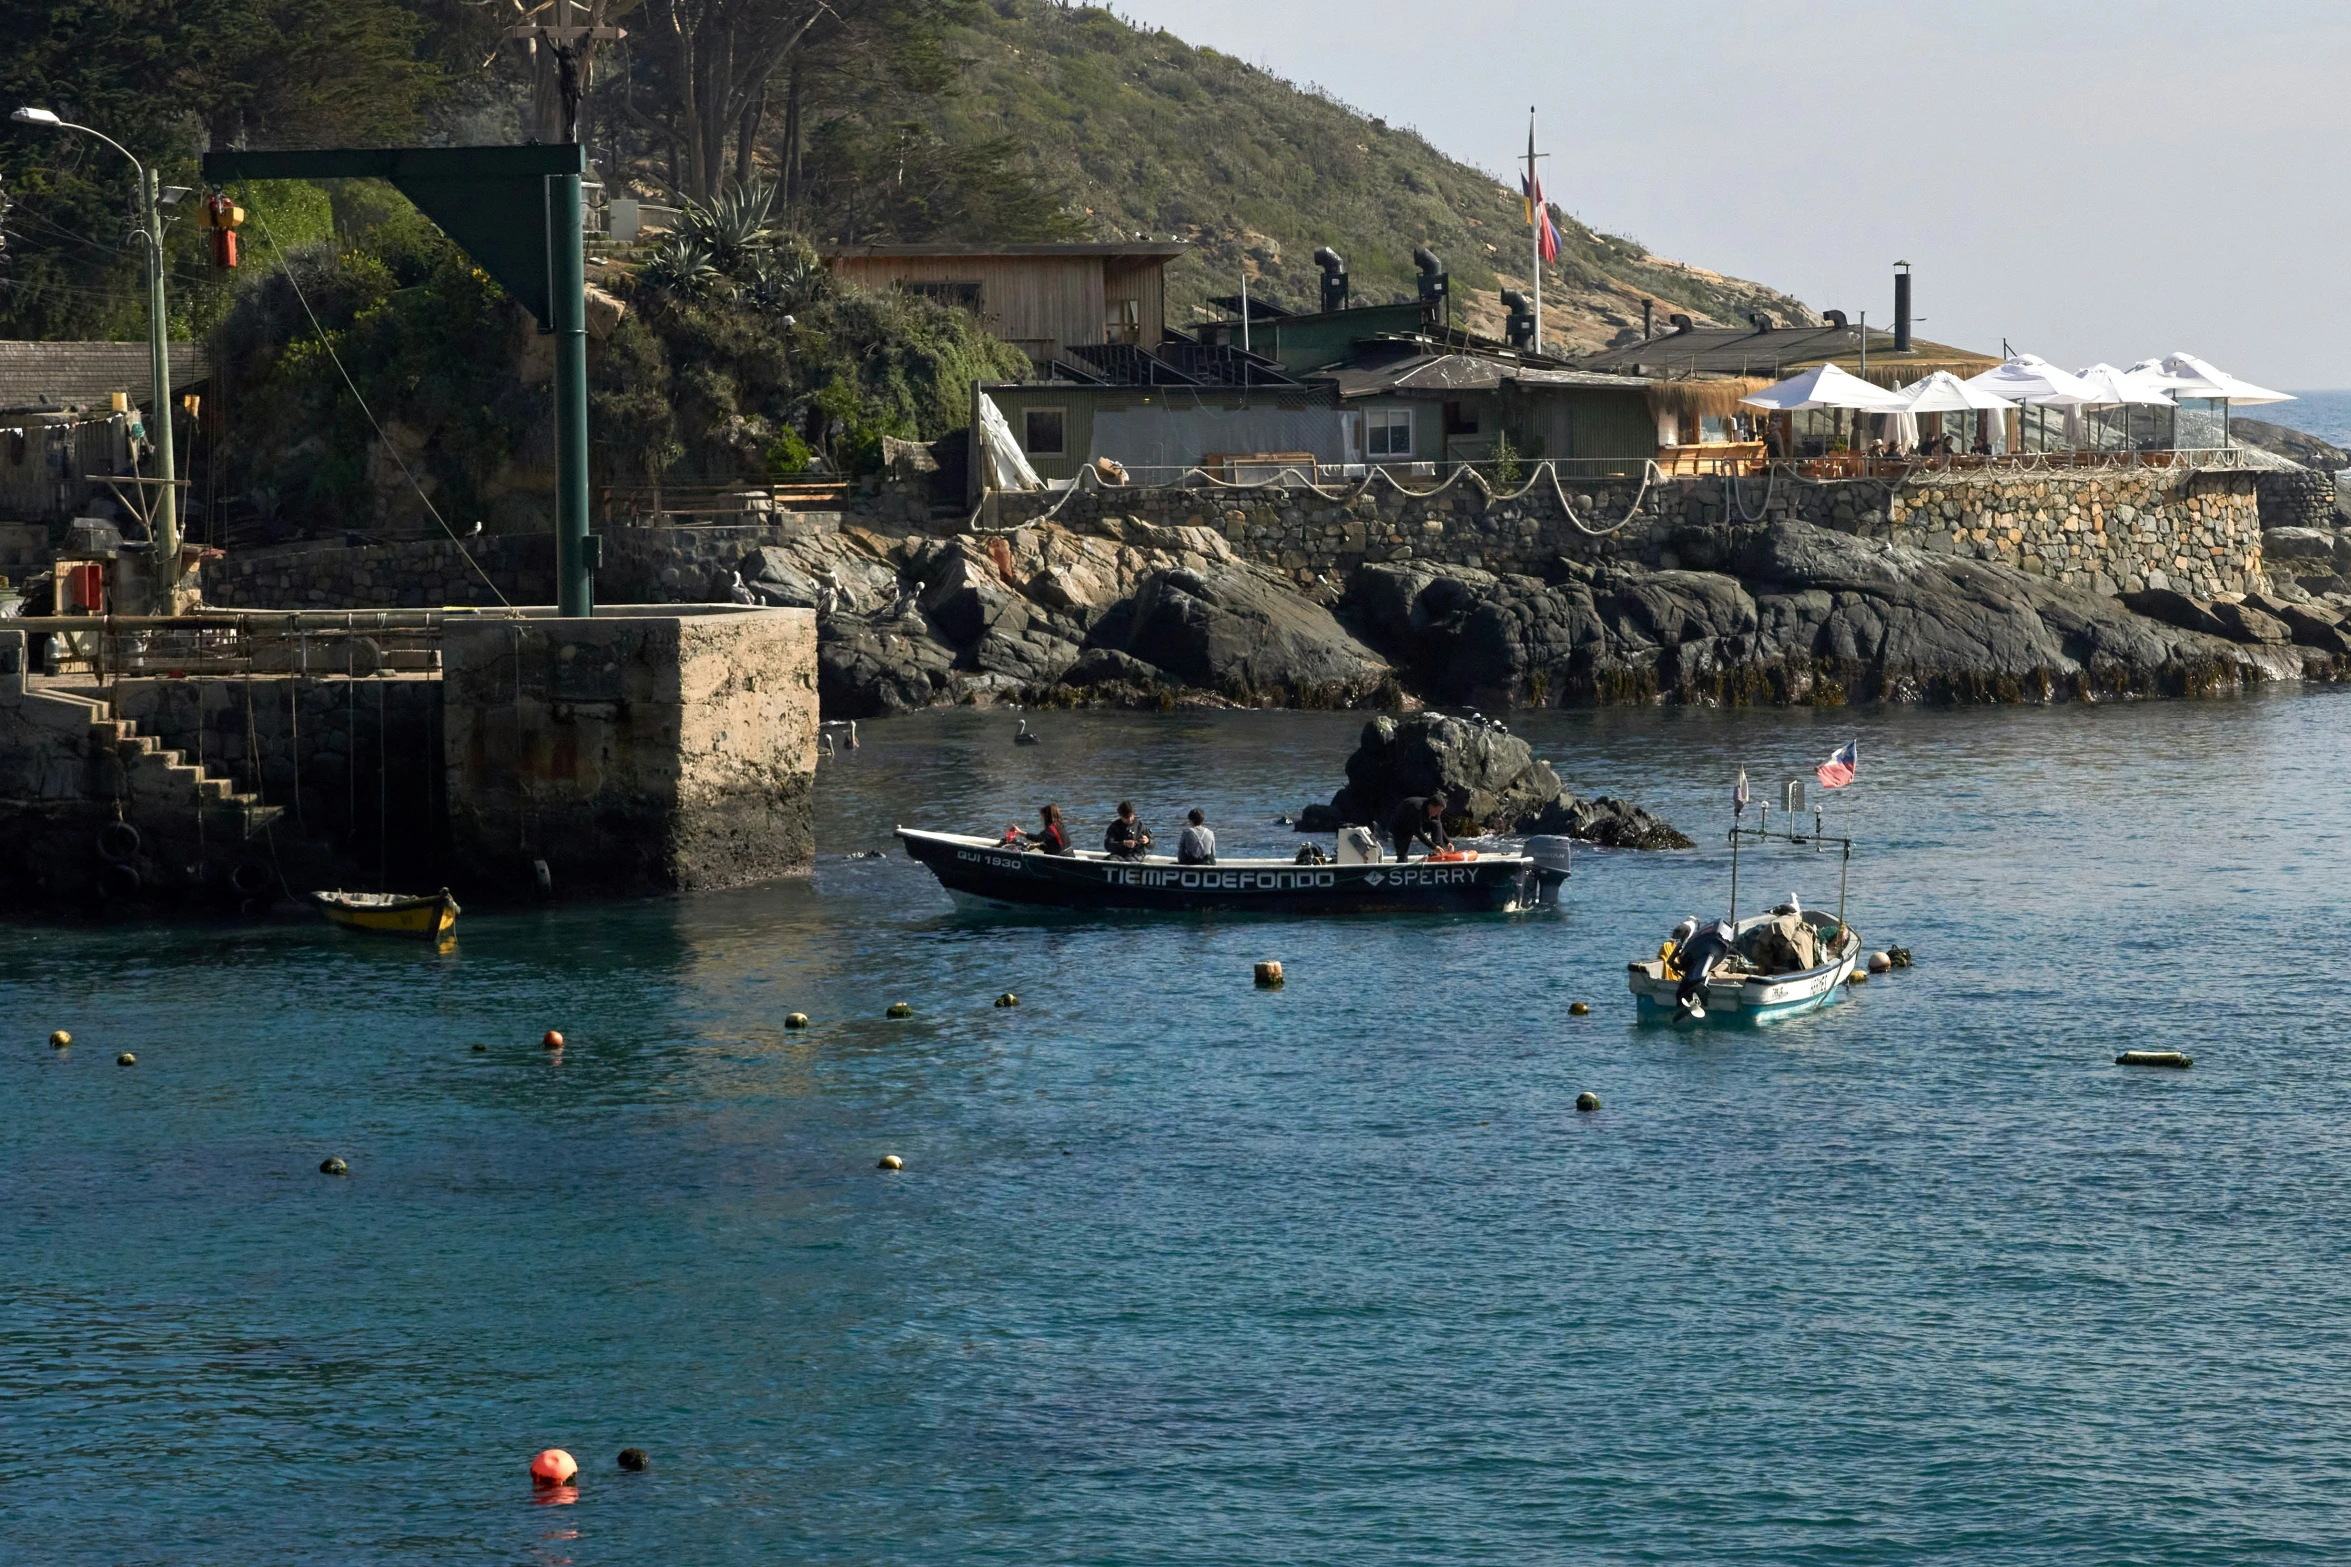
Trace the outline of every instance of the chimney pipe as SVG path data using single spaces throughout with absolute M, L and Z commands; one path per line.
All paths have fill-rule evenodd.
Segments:
M 1894 283 L 1894 336 L 1892 346 L 1893 352 L 1909 352 L 1912 347 L 1912 302 L 1910 264 L 1906 261 L 1897 261 Z
M 1326 245 L 1313 252 L 1313 259 L 1321 271 L 1321 304 L 1324 312 L 1332 312 L 1346 308 L 1349 300 L 1349 283 L 1346 265 L 1341 255 Z
M 1654 300 L 1644 298 L 1643 305 L 1643 341 L 1649 341 L 1653 335 L 1653 324 Z

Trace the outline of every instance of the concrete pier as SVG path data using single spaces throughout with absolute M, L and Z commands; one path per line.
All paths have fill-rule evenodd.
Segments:
M 237 907 L 327 886 L 428 891 L 441 884 L 489 902 L 706 890 L 807 873 L 813 861 L 812 791 L 817 729 L 814 613 L 806 610 L 691 605 L 608 609 L 589 619 L 561 619 L 548 610 L 409 612 L 387 633 L 364 616 L 206 616 L 202 634 L 151 624 L 74 633 L 80 652 L 106 638 L 114 664 L 46 677 L 33 672 L 45 622 L 0 632 L 0 865 L 20 906 L 137 911 L 184 905 Z

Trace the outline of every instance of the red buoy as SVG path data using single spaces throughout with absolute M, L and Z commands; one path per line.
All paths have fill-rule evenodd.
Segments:
M 534 1486 L 543 1489 L 570 1485 L 577 1476 L 578 1466 L 570 1454 L 562 1449 L 547 1449 L 537 1454 L 531 1461 L 530 1470 Z
M 558 1031 L 550 1029 L 544 1035 L 542 1041 L 543 1048 L 550 1050 L 561 1050 L 564 1046 L 564 1036 Z

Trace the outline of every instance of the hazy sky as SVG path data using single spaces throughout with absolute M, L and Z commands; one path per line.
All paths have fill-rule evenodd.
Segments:
M 1891 321 L 1891 262 L 1912 261 L 1922 337 L 1997 353 L 2003 341 L 2072 367 L 2186 350 L 2255 382 L 2286 388 L 2351 386 L 2351 311 L 2341 293 L 2351 248 L 2351 4 L 2329 3 L 2017 3 L 1780 5 L 1391 0 L 1116 0 L 1118 14 L 1246 59 L 1419 132 L 1444 152 L 1502 175 L 1525 144 L 1527 105 L 1541 110 L 1547 194 L 1587 223 L 1679 259 L 1771 284 L 1812 304 Z

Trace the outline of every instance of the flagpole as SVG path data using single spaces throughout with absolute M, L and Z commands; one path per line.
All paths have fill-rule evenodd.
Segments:
M 1538 356 L 1542 351 L 1541 234 L 1542 213 L 1536 204 L 1538 195 L 1535 106 L 1530 106 L 1530 120 L 1527 167 L 1527 186 L 1529 205 L 1532 271 L 1533 347 Z

